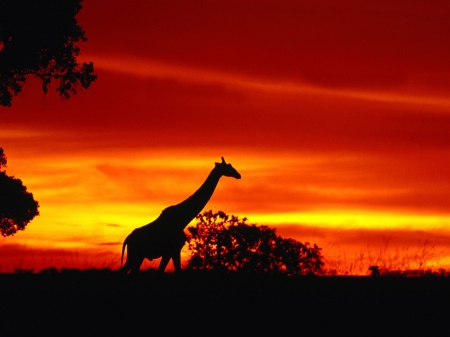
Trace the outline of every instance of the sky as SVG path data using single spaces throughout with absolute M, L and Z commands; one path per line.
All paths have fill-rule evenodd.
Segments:
M 379 1 L 370 3 L 357 1 L 182 1 L 112 0 L 108 2 L 92 0 L 84 2 L 77 18 L 89 41 L 80 44 L 79 61 L 93 61 L 98 80 L 65 102 L 52 90 L 45 96 L 38 81 L 30 78 L 11 108 L 0 108 L 0 144 L 8 159 L 7 174 L 20 178 L 40 204 L 40 214 L 25 229 L 12 237 L 0 238 L 0 272 L 19 268 L 40 269 L 50 266 L 119 268 L 121 244 L 130 231 L 154 220 L 166 206 L 177 204 L 193 194 L 222 156 L 241 173 L 242 179 L 223 178 L 206 208 L 248 218 L 250 223 L 273 226 L 281 236 L 319 244 L 330 269 L 351 273 L 364 273 L 372 263 L 391 268 L 450 267 L 450 99 L 448 94 L 450 87 L 450 4 L 445 1 Z M 145 266 L 157 266 L 157 260 Z

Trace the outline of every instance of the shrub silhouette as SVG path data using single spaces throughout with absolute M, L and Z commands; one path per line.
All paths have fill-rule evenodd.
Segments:
M 49 267 L 45 268 L 39 271 L 40 274 L 49 274 L 53 275 L 55 274 L 59 274 L 59 270 L 55 267 Z
M 5 171 L 0 171 L 0 235 L 5 236 L 14 235 L 19 230 L 24 230 L 26 226 L 35 216 L 39 214 L 38 209 L 38 202 L 34 200 L 32 193 L 28 192 L 21 180 L 7 175 Z M 0 147 L 0 170 L 7 162 L 3 151 Z
M 249 225 L 246 218 L 241 219 L 233 215 L 229 216 L 222 212 L 206 211 L 196 217 L 197 225 L 188 228 L 188 242 L 191 255 L 187 265 L 187 270 L 213 270 L 225 272 L 249 272 L 292 275 L 300 275 L 321 273 L 323 264 L 320 248 L 315 245 L 311 248 L 309 243 L 302 243 L 296 240 L 282 238 L 276 234 L 276 230 L 265 226 Z

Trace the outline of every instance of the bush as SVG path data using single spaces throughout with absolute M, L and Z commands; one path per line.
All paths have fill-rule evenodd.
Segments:
M 311 247 L 309 243 L 302 243 L 293 239 L 286 239 L 276 235 L 276 230 L 265 226 L 249 225 L 246 218 L 241 219 L 234 215 L 229 216 L 222 212 L 206 211 L 196 217 L 197 225 L 188 228 L 189 233 L 188 238 L 189 248 L 191 255 L 187 265 L 187 270 L 213 270 L 227 272 L 249 272 L 292 275 L 300 275 L 321 273 L 323 264 L 320 248 L 315 245 Z

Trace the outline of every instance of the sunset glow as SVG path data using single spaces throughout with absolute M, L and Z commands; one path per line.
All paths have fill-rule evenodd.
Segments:
M 449 22 L 450 4 L 413 1 L 405 5 L 384 1 L 372 3 L 320 1 L 307 4 L 297 1 L 216 1 L 208 5 L 197 1 L 113 1 L 85 0 L 78 19 L 89 40 L 81 45 L 80 60 L 93 61 L 98 80 L 88 89 L 63 102 L 52 90 L 44 96 L 39 82 L 31 78 L 10 108 L 0 108 L 0 144 L 8 159 L 7 174 L 20 178 L 40 204 L 40 213 L 23 232 L 0 240 L 0 271 L 12 271 L 16 268 L 75 267 L 119 267 L 122 242 L 131 231 L 154 220 L 165 207 L 184 201 L 201 185 L 221 155 L 241 173 L 242 180 L 222 178 L 206 210 L 210 209 L 249 218 L 249 222 L 276 227 L 279 235 L 318 244 L 329 263 L 325 268 L 356 274 L 366 273 L 368 262 L 394 268 L 450 268 L 450 63 Z M 364 262 L 357 268 L 350 265 L 364 254 Z

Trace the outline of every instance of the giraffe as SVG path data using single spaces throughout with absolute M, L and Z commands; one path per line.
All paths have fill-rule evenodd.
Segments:
M 157 258 L 162 257 L 158 270 L 163 273 L 171 258 L 174 266 L 175 272 L 181 271 L 181 250 L 186 241 L 186 236 L 183 229 L 201 212 L 211 197 L 219 181 L 222 176 L 232 177 L 240 180 L 241 176 L 231 165 L 226 163 L 222 156 L 222 162 L 216 164 L 205 181 L 195 193 L 179 204 L 165 208 L 157 219 L 147 225 L 137 228 L 130 233 L 123 242 L 120 272 L 134 274 L 138 273 L 143 260 L 146 258 L 150 260 Z M 125 247 L 127 245 L 127 259 L 125 265 L 122 266 Z

